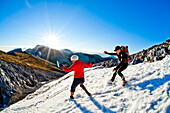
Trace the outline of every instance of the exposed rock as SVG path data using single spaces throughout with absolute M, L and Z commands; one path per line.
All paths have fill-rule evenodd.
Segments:
M 64 73 L 58 69 L 53 68 L 53 64 L 51 64 L 37 57 L 31 57 L 31 55 L 30 54 L 16 53 L 14 52 L 16 56 L 9 55 L 4 53 L 5 52 L 0 51 L 0 87 L 1 93 L 0 98 L 4 100 L 1 103 L 2 106 L 2 103 L 8 105 L 12 104 L 22 99 L 27 95 L 30 93 L 32 93 L 44 84 L 47 83 L 64 75 Z M 34 65 L 33 62 L 34 62 L 36 61 L 37 65 Z M 47 66 L 42 66 L 46 63 L 43 62 L 46 62 Z M 39 64 L 42 67 L 38 67 Z M 24 57 L 26 59 L 23 59 L 23 55 Z M 21 58 L 22 60 L 22 61 L 20 60 Z M 20 55 L 22 56 L 17 56 Z
M 93 65 L 94 67 L 97 66 L 102 66 L 106 68 L 112 67 L 118 64 L 118 60 L 117 59 L 113 59 L 111 60 L 106 61 L 98 63 L 97 63 Z
M 170 54 L 170 39 L 167 40 L 167 41 L 161 44 L 152 46 L 152 47 L 146 50 L 144 50 L 135 54 L 131 55 L 131 59 L 130 64 L 133 64 L 131 65 L 137 64 L 143 62 L 156 62 L 154 61 L 162 60 L 166 55 Z
M 161 44 L 152 46 L 152 47 L 146 50 L 144 50 L 140 52 L 130 55 L 131 59 L 129 63 L 129 64 L 133 65 L 144 62 L 154 62 L 160 60 L 162 60 L 166 55 L 170 54 L 170 39 L 165 42 Z M 110 67 L 114 66 L 118 64 L 117 61 L 119 60 L 114 59 L 116 60 L 111 60 L 95 64 L 95 66 L 99 66 Z

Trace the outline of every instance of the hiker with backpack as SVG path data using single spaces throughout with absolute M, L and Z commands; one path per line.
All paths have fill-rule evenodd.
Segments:
M 110 53 L 106 51 L 104 51 L 105 54 L 112 55 L 117 55 L 120 62 L 116 67 L 116 68 L 113 69 L 114 74 L 113 75 L 110 81 L 108 82 L 112 83 L 114 81 L 117 74 L 122 78 L 123 82 L 123 85 L 124 87 L 127 82 L 125 79 L 124 75 L 122 73 L 123 69 L 124 71 L 128 66 L 128 62 L 130 59 L 129 58 L 128 47 L 127 46 L 123 46 L 119 47 L 121 46 L 116 46 L 114 51 L 116 51 L 116 53 Z
M 69 72 L 73 70 L 74 70 L 74 80 L 71 87 L 71 92 L 70 99 L 74 99 L 74 98 L 73 96 L 76 88 L 80 83 L 80 87 L 85 91 L 88 96 L 92 96 L 91 95 L 87 90 L 85 86 L 83 85 L 84 81 L 84 67 L 88 67 L 88 68 L 92 67 L 93 63 L 94 63 L 93 60 L 90 64 L 86 64 L 85 62 L 77 60 L 80 58 L 76 55 L 74 55 L 71 57 L 71 61 L 74 63 L 68 68 L 67 68 L 60 63 L 59 66 L 62 67 L 65 72 Z

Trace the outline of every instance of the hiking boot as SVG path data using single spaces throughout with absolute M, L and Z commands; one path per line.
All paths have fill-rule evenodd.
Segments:
M 124 87 L 127 83 L 127 81 L 123 81 L 123 85 Z
M 113 82 L 114 81 L 110 80 L 106 83 L 108 84 L 112 84 Z
M 74 99 L 74 97 L 72 96 L 70 96 L 70 99 Z

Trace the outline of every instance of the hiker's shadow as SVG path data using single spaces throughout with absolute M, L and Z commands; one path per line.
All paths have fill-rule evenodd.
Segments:
M 104 113 L 117 113 L 112 111 L 111 110 L 103 105 L 100 105 L 98 101 L 97 101 L 91 96 L 90 95 L 90 100 L 93 102 L 96 107 Z M 78 104 L 76 100 L 72 100 L 79 109 L 84 113 L 93 113 L 89 110 L 88 110 L 84 107 L 82 107 L 79 103 Z
M 78 108 L 84 113 L 92 113 L 92 112 L 88 110 L 84 107 L 82 107 L 79 103 L 78 104 L 76 100 L 70 100 L 73 101 Z
M 166 109 L 166 113 L 170 113 L 170 104 Z
M 170 75 L 166 75 L 162 78 L 158 78 L 150 80 L 145 81 L 141 83 L 135 85 L 135 86 L 139 86 L 142 90 L 149 89 L 150 91 L 150 93 L 155 90 L 162 85 L 169 81 L 170 81 Z M 170 88 L 168 88 L 168 92 L 170 89 Z
M 113 111 L 112 111 L 108 108 L 103 105 L 100 105 L 98 101 L 97 101 L 91 96 L 90 95 L 90 100 L 93 102 L 96 107 L 99 107 L 97 108 L 101 110 L 105 113 L 117 113 Z

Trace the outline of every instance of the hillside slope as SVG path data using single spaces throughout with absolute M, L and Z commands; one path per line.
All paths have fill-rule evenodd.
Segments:
M 57 80 L 45 85 L 32 94 L 28 95 L 25 99 L 14 104 L 2 111 L 1 113 L 45 113 L 68 112 L 72 112 L 76 113 L 81 112 L 90 112 L 98 113 L 105 112 L 116 113 L 114 112 L 121 113 L 157 113 L 155 112 L 164 113 L 169 113 L 168 110 L 170 110 L 170 57 L 168 54 L 163 60 L 151 63 L 142 63 L 135 65 L 131 65 L 123 72 L 128 82 L 128 84 L 124 87 L 122 87 L 122 82 L 119 76 L 117 76 L 115 81 L 112 85 L 108 85 L 107 82 L 112 76 L 112 68 L 99 68 L 101 67 L 96 68 L 86 69 L 85 76 L 85 85 L 89 91 L 93 94 L 92 97 L 88 97 L 81 89 L 80 87 L 77 87 L 75 95 L 75 100 L 70 101 L 69 99 L 70 91 L 70 87 L 72 83 L 73 77 L 73 72 L 68 73 L 67 75 Z
M 12 104 L 22 99 L 29 94 L 33 92 L 44 84 L 63 76 L 65 73 L 61 70 L 59 69 L 53 64 L 40 58 L 41 57 L 36 57 L 30 54 L 24 53 L 20 52 L 22 53 L 14 52 L 15 56 L 13 55 L 9 55 L 2 51 L 0 51 L 0 92 L 2 96 L 1 98 L 3 98 L 3 102 L 0 103 L 0 108 L 2 107 L 2 103 L 8 105 Z

